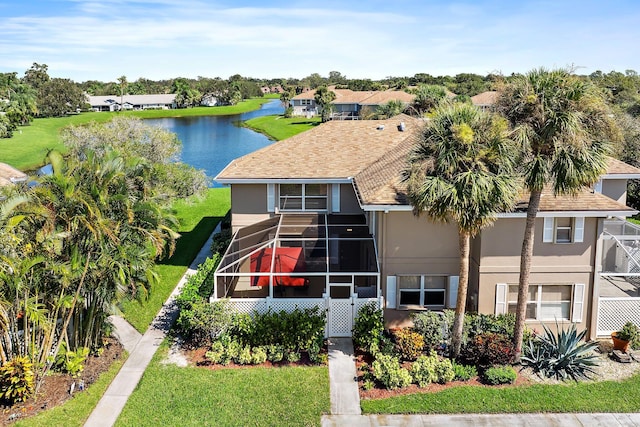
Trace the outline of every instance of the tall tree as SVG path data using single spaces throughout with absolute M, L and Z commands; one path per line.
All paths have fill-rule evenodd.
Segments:
M 499 90 L 500 94 L 496 108 L 513 124 L 515 140 L 523 147 L 522 163 L 524 184 L 529 193 L 529 198 L 520 265 L 520 271 L 514 340 L 518 359 L 521 352 L 526 314 L 536 218 L 539 210 L 541 194 L 545 186 L 551 186 L 555 194 L 574 194 L 596 182 L 607 167 L 608 141 L 616 136 L 616 127 L 602 92 L 587 80 L 579 78 L 566 69 L 548 70 L 541 68 L 515 77 Z
M 120 105 L 120 110 L 124 109 L 123 108 L 123 100 L 124 94 L 127 88 L 128 84 L 126 76 L 123 75 L 117 79 L 119 88 L 120 90 L 120 96 L 121 100 Z
M 470 238 L 495 221 L 496 214 L 512 208 L 517 192 L 516 178 L 513 169 L 515 157 L 513 143 L 507 138 L 508 128 L 505 120 L 481 111 L 472 105 L 464 103 L 455 103 L 438 106 L 411 154 L 405 176 L 409 198 L 415 215 L 426 213 L 434 221 L 455 222 L 458 229 L 460 258 L 459 281 L 452 340 L 452 357 L 456 357 L 460 351 L 466 305 L 469 273 Z
M 321 120 L 323 123 L 329 121 L 331 114 L 331 102 L 336 99 L 336 94 L 332 91 L 328 90 L 326 86 L 321 86 L 315 91 L 314 99 L 321 112 Z
M 86 99 L 80 88 L 72 81 L 68 79 L 53 78 L 47 82 L 40 88 L 38 98 L 38 107 L 39 115 L 43 117 L 58 117 L 66 115 L 70 112 L 74 112 L 78 109 L 83 107 L 86 103 Z
M 445 87 L 437 85 L 420 84 L 414 91 L 415 96 L 413 106 L 417 111 L 421 115 L 435 108 L 442 100 L 446 99 L 447 91 Z

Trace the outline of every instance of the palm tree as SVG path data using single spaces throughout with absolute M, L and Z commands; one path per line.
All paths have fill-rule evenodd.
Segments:
M 524 185 L 529 192 L 529 200 L 521 256 L 514 342 L 517 359 L 521 351 L 534 241 L 535 222 L 539 209 L 541 194 L 545 186 L 551 186 L 555 194 L 575 194 L 580 190 L 593 184 L 606 169 L 609 140 L 616 135 L 615 125 L 602 93 L 587 80 L 578 78 L 568 69 L 547 70 L 540 68 L 518 76 L 501 88 L 497 108 L 514 126 L 514 139 L 521 145 L 523 157 L 522 162 Z
M 400 100 L 391 100 L 377 107 L 376 114 L 376 119 L 382 120 L 390 118 L 402 113 L 406 110 L 407 106 L 405 103 Z
M 336 99 L 336 94 L 332 91 L 328 90 L 326 86 L 320 86 L 316 91 L 314 97 L 316 104 L 320 107 L 321 113 L 321 120 L 324 124 L 326 122 L 330 119 L 331 109 L 331 102 Z
M 124 109 L 123 108 L 123 100 L 124 92 L 127 87 L 128 84 L 127 79 L 125 75 L 122 75 L 117 79 L 120 90 L 121 103 L 120 104 L 120 110 Z
M 410 156 L 409 165 L 404 174 L 409 198 L 416 216 L 426 211 L 432 220 L 456 223 L 458 228 L 460 257 L 459 281 L 452 339 L 452 357 L 456 357 L 460 352 L 468 287 L 470 239 L 482 229 L 492 224 L 499 212 L 511 209 L 517 193 L 513 171 L 513 143 L 506 137 L 508 128 L 504 120 L 481 111 L 472 105 L 464 103 L 449 104 L 445 102 L 435 109 L 433 117 Z

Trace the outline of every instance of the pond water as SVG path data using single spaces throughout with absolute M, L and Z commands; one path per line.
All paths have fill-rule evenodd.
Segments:
M 191 165 L 198 169 L 204 169 L 210 178 L 214 177 L 233 159 L 249 153 L 273 143 L 264 135 L 240 126 L 240 122 L 256 117 L 267 115 L 282 114 L 283 108 L 279 100 L 275 99 L 263 105 L 261 109 L 237 115 L 148 119 L 144 122 L 154 126 L 159 126 L 177 134 L 183 145 L 181 156 L 181 161 Z M 216 187 L 220 186 L 212 181 L 211 186 Z

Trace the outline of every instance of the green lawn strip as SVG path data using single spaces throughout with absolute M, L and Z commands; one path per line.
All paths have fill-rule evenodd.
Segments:
M 330 411 L 328 367 L 315 367 L 251 368 L 212 370 L 194 367 L 181 368 L 174 365 L 163 365 L 159 361 L 167 355 L 166 342 L 156 354 L 117 421 L 115 426 L 156 426 L 161 425 L 204 426 L 319 426 L 321 415 Z
M 120 369 L 126 357 L 122 355 L 121 359 L 114 361 L 108 370 L 100 375 L 98 379 L 84 391 L 75 393 L 73 398 L 61 405 L 47 410 L 33 417 L 19 421 L 12 425 L 16 427 L 37 427 L 64 426 L 69 427 L 78 426 L 82 426 L 93 410 Z
M 286 118 L 278 115 L 271 115 L 253 118 L 242 123 L 244 125 L 256 131 L 264 134 L 275 140 L 282 140 L 308 130 L 320 123 L 320 118 L 316 117 L 308 119 L 303 117 Z
M 263 104 L 271 100 L 268 98 L 255 98 L 238 103 L 233 106 L 207 107 L 199 107 L 187 109 L 163 110 L 128 111 L 120 113 L 102 112 L 89 112 L 57 118 L 37 118 L 28 126 L 20 127 L 14 134 L 12 138 L 0 139 L 0 162 L 7 163 L 23 171 L 33 170 L 43 165 L 47 151 L 53 149 L 65 151 L 60 138 L 61 129 L 71 124 L 76 125 L 87 123 L 92 121 L 105 122 L 118 115 L 128 115 L 145 118 L 181 117 L 194 116 L 225 115 L 237 114 L 258 109 Z
M 160 283 L 154 287 L 148 298 L 141 303 L 137 301 L 127 301 L 122 303 L 122 309 L 125 318 L 140 332 L 144 333 L 186 270 L 218 223 L 230 208 L 230 190 L 226 188 L 214 188 L 207 191 L 205 196 L 202 200 L 189 203 L 181 200 L 174 203 L 173 207 L 180 222 L 180 231 L 181 236 L 177 242 L 176 250 L 173 256 L 157 265 L 157 271 L 160 277 Z
M 640 412 L 640 374 L 620 382 L 611 381 L 571 383 L 558 385 L 536 385 L 500 388 L 471 386 L 464 386 L 447 389 L 441 392 L 406 395 L 385 399 L 360 401 L 364 413 L 382 413 L 386 414 L 433 413 L 443 414 L 456 413 L 537 413 L 556 412 L 565 413 L 586 412 L 590 413 L 605 412 Z

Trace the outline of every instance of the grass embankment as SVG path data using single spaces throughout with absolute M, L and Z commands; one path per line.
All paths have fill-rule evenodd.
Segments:
M 112 363 L 108 371 L 101 374 L 97 381 L 90 386 L 85 391 L 74 394 L 73 398 L 61 405 L 46 411 L 34 417 L 19 421 L 12 425 L 16 427 L 39 427 L 62 426 L 71 427 L 83 425 L 120 369 L 124 361 L 124 357 Z
M 129 399 L 115 426 L 178 426 L 319 426 L 322 414 L 330 411 L 328 368 L 324 367 L 253 368 L 212 370 L 204 368 L 188 367 L 184 368 L 159 363 L 168 353 L 165 342 L 145 372 L 138 386 Z
M 100 122 L 106 122 L 119 115 L 126 115 L 145 118 L 180 117 L 194 116 L 225 115 L 237 114 L 258 109 L 263 104 L 272 99 L 266 98 L 255 98 L 241 102 L 234 106 L 206 107 L 199 107 L 187 109 L 163 110 L 127 111 L 121 113 L 101 112 L 90 112 L 58 118 L 42 118 L 36 119 L 28 126 L 20 127 L 14 134 L 12 138 L 0 139 L 0 161 L 24 171 L 33 170 L 43 165 L 47 151 L 53 149 L 64 152 L 65 148 L 62 143 L 60 136 L 61 129 L 69 125 L 79 125 L 93 121 Z
M 303 117 L 284 118 L 283 116 L 275 115 L 271 115 L 254 118 L 243 122 L 243 125 L 251 129 L 264 134 L 273 139 L 278 140 L 282 140 L 308 130 L 316 126 L 321 123 L 320 118 L 316 117 L 308 119 Z
M 570 383 L 559 385 L 535 385 L 510 388 L 496 388 L 465 386 L 452 388 L 436 393 L 413 394 L 378 400 L 368 400 L 360 402 L 364 413 L 402 414 L 407 413 L 437 413 L 441 414 L 452 413 L 565 413 L 586 412 L 590 413 L 605 412 L 638 412 L 640 408 L 640 374 L 620 382 L 611 381 Z
M 157 271 L 160 277 L 160 283 L 154 287 L 148 299 L 141 303 L 134 301 L 128 301 L 122 304 L 124 316 L 139 332 L 144 333 L 186 270 L 218 223 L 226 214 L 230 207 L 230 190 L 226 188 L 207 189 L 205 199 L 188 203 L 182 200 L 174 202 L 173 208 L 180 222 L 180 234 L 174 255 L 170 258 L 161 262 L 157 266 Z

